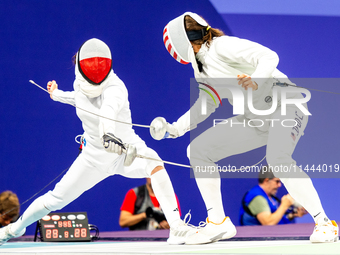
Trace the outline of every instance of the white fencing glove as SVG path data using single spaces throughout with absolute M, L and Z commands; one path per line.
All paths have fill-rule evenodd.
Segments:
M 106 151 L 113 153 L 118 153 L 116 154 L 121 155 L 126 149 L 126 148 L 121 139 L 118 138 L 111 133 L 108 133 L 103 135 L 102 140 L 103 145 Z
M 177 138 L 179 135 L 178 129 L 173 125 L 166 122 L 165 118 L 161 117 L 157 117 L 151 122 L 150 127 L 150 133 L 152 137 L 156 140 L 160 140 L 166 138 Z
M 166 131 L 167 131 L 164 137 L 165 138 L 175 138 L 179 137 L 179 133 L 178 130 L 173 124 L 167 123 L 166 127 Z

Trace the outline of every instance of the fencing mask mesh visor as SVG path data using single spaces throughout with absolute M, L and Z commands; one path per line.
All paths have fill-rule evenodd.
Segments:
M 106 78 L 109 74 L 111 70 L 112 66 L 112 60 L 111 53 L 109 47 L 105 43 L 98 39 L 94 38 L 85 42 L 80 48 L 78 52 L 78 65 L 79 71 L 86 81 L 93 85 L 100 85 Z
M 209 26 L 200 16 L 195 13 L 190 12 L 186 12 L 180 16 L 170 21 L 165 27 L 163 33 L 163 41 L 166 48 L 172 57 L 176 59 L 179 63 L 186 64 L 191 63 L 194 65 L 196 65 L 195 57 L 193 49 L 191 44 L 188 38 L 185 28 L 185 16 L 188 15 L 197 21 L 200 25 L 205 26 Z

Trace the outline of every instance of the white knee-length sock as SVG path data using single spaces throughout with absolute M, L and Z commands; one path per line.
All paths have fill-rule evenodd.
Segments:
M 196 182 L 206 206 L 207 211 L 209 219 L 209 221 L 211 221 L 215 223 L 220 223 L 224 220 L 225 216 L 222 199 L 221 190 L 220 185 L 221 187 L 221 182 L 220 178 L 216 177 L 218 178 L 196 178 Z
M 289 194 L 309 212 L 315 221 L 321 217 L 323 218 L 327 217 L 322 206 L 320 199 L 316 190 L 315 189 L 311 179 L 307 177 L 308 178 L 282 178 L 281 180 L 284 184 Z
M 42 197 L 40 197 L 35 200 L 32 203 L 26 210 L 23 214 L 16 222 L 12 224 L 11 229 L 11 230 L 14 234 L 18 234 L 25 228 L 36 221 L 40 219 L 49 213 L 50 213 L 50 210 L 49 210 L 44 206 Z
M 151 184 L 156 197 L 161 206 L 161 207 L 170 226 L 177 220 L 180 220 L 180 217 L 177 204 L 176 198 L 175 196 L 173 187 L 169 177 L 168 174 L 165 169 L 163 169 L 151 175 Z

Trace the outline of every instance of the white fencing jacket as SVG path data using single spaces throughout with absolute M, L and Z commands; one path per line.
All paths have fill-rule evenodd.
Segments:
M 231 105 L 233 105 L 233 100 L 230 91 L 221 87 L 221 82 L 228 83 L 228 85 L 236 86 L 241 89 L 245 99 L 244 101 L 245 117 L 249 119 L 260 119 L 264 116 L 257 116 L 250 112 L 247 103 L 247 91 L 242 88 L 237 82 L 237 75 L 246 74 L 250 76 L 258 85 L 258 89 L 253 92 L 253 104 L 255 109 L 260 110 L 265 110 L 270 108 L 273 103 L 265 99 L 272 96 L 273 83 L 278 81 L 293 84 L 286 76 L 276 68 L 279 61 L 278 55 L 273 51 L 257 43 L 251 41 L 230 36 L 222 36 L 214 38 L 209 47 L 204 43 L 195 58 L 202 63 L 203 68 L 203 72 L 195 71 L 194 75 L 197 81 L 206 83 L 215 88 L 221 98 L 227 98 Z M 218 104 L 217 107 L 210 96 L 206 96 L 207 104 L 207 115 L 201 115 L 202 98 L 204 91 L 200 91 L 199 98 L 190 109 L 173 124 L 178 131 L 180 136 L 193 129 L 201 122 L 207 118 L 219 105 L 219 100 L 215 100 Z M 297 94 L 288 96 L 294 98 Z M 268 126 L 264 126 L 263 129 L 268 129 Z
M 144 142 L 135 133 L 131 125 L 124 124 L 110 120 L 111 119 L 123 121 L 128 123 L 132 123 L 128 97 L 128 92 L 124 84 L 112 70 L 108 77 L 105 81 L 100 95 L 92 98 L 85 95 L 80 88 L 81 81 L 82 77 L 77 75 L 74 84 L 74 91 L 67 92 L 57 89 L 52 92 L 53 100 L 78 106 L 76 110 L 77 115 L 82 122 L 84 132 L 84 136 L 86 141 L 86 145 L 83 149 L 83 153 L 88 155 L 90 161 L 99 166 L 104 168 L 108 166 L 119 157 L 118 154 L 106 152 L 101 141 L 103 134 L 107 133 L 111 133 L 122 140 L 125 143 L 129 143 Z M 103 116 L 110 119 L 106 119 L 98 116 Z

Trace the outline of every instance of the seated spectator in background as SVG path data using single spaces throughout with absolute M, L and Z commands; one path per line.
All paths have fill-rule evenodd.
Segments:
M 282 185 L 280 179 L 275 177 L 270 169 L 266 166 L 260 170 L 258 181 L 259 184 L 248 191 L 244 196 L 242 200 L 242 205 L 240 211 L 240 225 L 272 225 L 294 223 L 296 217 L 301 217 L 308 213 L 305 209 L 295 202 L 293 198 L 289 194 L 285 195 L 280 199 L 276 197 L 277 191 Z
M 12 222 L 16 221 L 19 215 L 20 208 L 20 204 L 17 195 L 11 191 L 5 191 L 0 194 L 0 227 L 3 227 L 8 225 Z
M 169 225 L 160 207 L 160 205 L 155 196 L 152 187 L 150 178 L 146 178 L 146 184 L 129 190 L 126 195 L 121 207 L 121 211 L 119 221 L 119 225 L 122 227 L 129 227 L 130 230 L 146 230 L 165 229 L 169 229 Z M 180 208 L 177 196 L 176 197 L 179 211 L 180 213 Z

